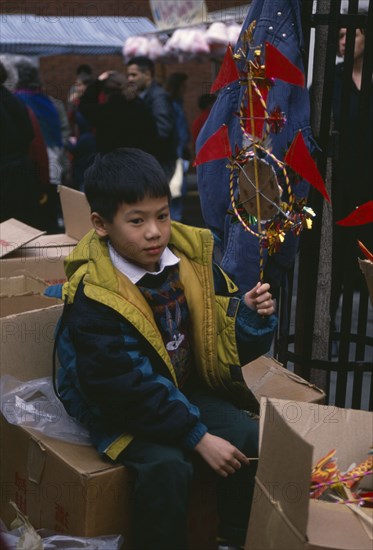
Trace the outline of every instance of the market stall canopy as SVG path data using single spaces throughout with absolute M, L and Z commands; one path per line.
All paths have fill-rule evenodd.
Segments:
M 0 52 L 10 54 L 40 56 L 72 54 L 88 55 L 103 54 L 122 54 L 123 42 L 130 36 L 156 31 L 155 25 L 146 17 L 127 17 L 45 16 L 27 14 L 5 15 L 0 18 Z

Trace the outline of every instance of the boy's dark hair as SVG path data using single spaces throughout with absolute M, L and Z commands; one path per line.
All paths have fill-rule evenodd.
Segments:
M 132 58 L 127 62 L 127 68 L 131 65 L 137 65 L 141 72 L 149 71 L 152 77 L 153 77 L 155 73 L 155 69 L 154 62 L 149 58 L 145 56 L 136 56 Z
M 93 163 L 84 173 L 84 190 L 92 212 L 98 212 L 107 222 L 112 222 L 115 214 L 122 203 L 133 204 L 147 197 L 154 198 L 167 197 L 170 202 L 170 192 L 169 185 L 163 170 L 157 160 L 151 155 L 139 149 L 131 148 L 119 148 L 109 153 L 96 155 Z

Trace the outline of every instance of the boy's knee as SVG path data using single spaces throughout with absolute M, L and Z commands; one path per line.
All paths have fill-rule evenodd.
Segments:
M 169 480 L 174 483 L 181 482 L 187 483 L 191 481 L 193 474 L 193 466 L 190 460 L 186 458 L 182 450 L 177 448 L 164 446 L 165 447 L 160 447 L 160 452 L 153 455 L 153 460 L 150 461 L 145 468 L 142 468 L 144 474 L 146 473 L 153 478 L 158 478 L 164 480 L 164 481 Z
M 187 459 L 182 452 L 171 453 L 166 454 L 163 458 L 157 465 L 157 470 L 161 475 L 166 476 L 170 478 L 178 478 L 187 480 L 187 481 L 191 479 L 193 474 L 193 466 L 190 460 Z

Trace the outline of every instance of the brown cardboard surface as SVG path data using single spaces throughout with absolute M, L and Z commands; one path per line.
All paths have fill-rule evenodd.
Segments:
M 66 282 L 66 277 L 64 269 L 64 259 L 69 253 L 69 247 L 60 247 L 57 249 L 40 249 L 34 252 L 33 249 L 29 249 L 23 248 L 19 249 L 19 253 L 15 255 L 11 255 L 6 258 L 0 259 L 0 273 L 1 277 L 8 277 L 26 274 L 42 278 L 48 284 L 54 284 Z M 46 250 L 52 251 L 46 258 Z
M 43 377 L 51 375 L 52 365 L 52 356 L 54 337 L 54 331 L 58 320 L 62 313 L 63 305 L 56 305 L 48 308 L 8 316 L 0 319 L 1 344 L 0 349 L 0 375 L 9 374 L 22 381 Z
M 0 223 L 0 258 L 5 256 L 16 250 L 26 243 L 33 240 L 39 236 L 44 234 L 44 232 L 27 225 L 13 218 Z
M 23 244 L 22 250 L 27 249 L 39 249 L 48 248 L 69 247 L 71 250 L 76 244 L 76 239 L 66 234 L 47 234 L 39 237 L 24 245 Z
M 20 313 L 49 307 L 61 303 L 61 300 L 44 296 L 36 295 L 31 296 L 18 296 L 10 298 L 0 298 L 0 317 L 5 317 Z
M 66 534 L 81 536 L 98 536 L 108 534 L 123 534 L 128 543 L 131 516 L 129 505 L 130 499 L 128 470 L 121 466 L 114 466 L 103 461 L 93 447 L 68 444 L 46 437 L 33 430 L 11 425 L 2 419 L 1 428 L 1 437 L 8 442 L 2 446 L 1 469 L 1 517 L 8 526 L 14 518 L 14 510 L 9 504 L 9 500 L 13 500 L 23 512 L 27 514 L 34 528 L 50 528 Z
M 246 383 L 259 401 L 263 397 L 268 397 L 284 399 L 288 399 L 294 401 L 303 401 L 313 403 L 323 403 L 325 398 L 325 394 L 322 390 L 295 374 L 286 369 L 277 361 L 273 357 L 263 356 L 246 365 L 241 369 Z
M 0 278 L 0 298 L 4 297 L 21 296 L 38 294 L 42 294 L 47 286 L 44 281 L 40 279 L 35 277 L 31 277 L 24 275 L 17 276 L 8 278 Z
M 301 402 L 291 402 L 283 400 L 262 399 L 260 426 L 261 436 L 260 453 L 253 504 L 248 530 L 245 550 L 264 550 L 268 549 L 285 550 L 338 550 L 371 550 L 372 543 L 355 514 L 342 505 L 315 501 L 308 498 L 310 478 L 312 466 L 332 449 L 336 448 L 338 465 L 342 471 L 348 468 L 352 462 L 359 462 L 365 459 L 371 444 L 373 427 L 373 414 L 366 411 L 350 410 Z
M 35 310 L 45 308 L 62 302 L 60 300 L 43 296 L 43 292 L 47 286 L 45 282 L 40 279 L 34 277 L 23 275 L 5 278 L 0 278 L 0 317 L 4 317 L 27 311 Z
M 53 235 L 46 235 L 42 232 L 15 220 L 10 220 L 1 224 L 3 247 L 6 257 L 0 260 L 0 277 L 7 277 L 27 272 L 41 278 L 49 284 L 62 282 L 66 280 L 64 269 L 64 260 L 72 251 L 77 243 L 92 227 L 90 220 L 90 210 L 84 193 L 60 185 L 59 189 L 66 233 Z

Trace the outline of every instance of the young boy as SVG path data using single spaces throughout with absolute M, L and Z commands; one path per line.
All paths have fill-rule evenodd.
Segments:
M 135 471 L 134 508 L 134 548 L 141 550 L 181 550 L 187 547 L 186 523 L 189 490 L 193 471 L 193 456 L 200 455 L 218 476 L 219 535 L 230 544 L 243 545 L 248 521 L 256 464 L 247 457 L 258 457 L 258 421 L 231 403 L 238 394 L 243 405 L 251 406 L 253 396 L 243 382 L 240 366 L 269 350 L 276 322 L 273 301 L 267 284 L 260 284 L 242 297 L 237 297 L 237 288 L 220 269 L 212 266 L 213 238 L 210 231 L 171 222 L 169 211 L 170 196 L 168 184 L 158 162 L 151 155 L 136 149 L 120 149 L 105 155 L 97 155 L 94 163 L 85 173 L 85 191 L 92 213 L 93 230 L 86 235 L 66 261 L 67 282 L 63 293 L 67 303 L 59 331 L 58 350 L 61 365 L 58 378 L 60 396 L 68 412 L 87 426 L 97 450 Z

